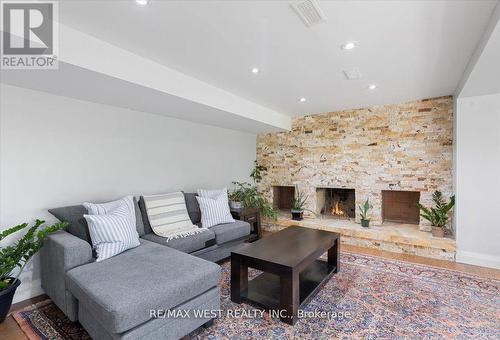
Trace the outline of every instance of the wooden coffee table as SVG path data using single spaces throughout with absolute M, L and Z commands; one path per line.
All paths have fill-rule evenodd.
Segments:
M 246 244 L 231 253 L 231 300 L 240 304 L 244 298 L 263 307 L 277 311 L 282 321 L 293 325 L 297 320 L 298 309 L 306 305 L 332 275 L 339 270 L 339 251 L 340 235 L 337 233 L 296 226 L 292 226 L 252 243 Z M 252 280 L 248 281 L 248 266 L 265 272 Z M 328 251 L 327 262 L 318 258 Z

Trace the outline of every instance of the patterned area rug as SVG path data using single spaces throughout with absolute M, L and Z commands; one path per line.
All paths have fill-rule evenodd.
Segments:
M 14 313 L 13 316 L 23 331 L 30 340 L 36 340 L 40 339 L 47 340 L 86 340 L 91 338 L 78 322 L 71 322 L 57 306 L 50 300 L 46 300 Z
M 313 339 L 352 338 L 441 338 L 500 339 L 500 281 L 443 269 L 369 256 L 342 252 L 341 257 L 341 271 L 334 275 L 304 310 L 303 316 L 293 327 L 283 323 L 266 313 L 260 314 L 259 310 L 247 304 L 238 305 L 230 301 L 230 264 L 226 261 L 222 266 L 221 293 L 221 315 L 209 329 L 201 328 L 190 335 L 195 339 L 224 339 L 228 338 L 247 339 Z M 88 335 L 79 324 L 70 322 L 55 305 L 48 300 L 17 313 L 13 316 L 30 339 L 89 339 Z M 260 274 L 255 270 L 249 270 L 249 276 Z

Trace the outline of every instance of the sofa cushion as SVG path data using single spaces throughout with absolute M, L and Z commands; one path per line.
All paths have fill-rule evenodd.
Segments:
M 111 333 L 121 333 L 150 320 L 150 309 L 169 309 L 179 305 L 203 293 L 219 284 L 220 276 L 220 267 L 216 264 L 146 240 L 141 239 L 141 245 L 105 261 L 92 263 L 71 269 L 67 274 L 67 283 L 68 289 L 89 312 Z
M 222 224 L 217 225 L 210 228 L 215 234 L 217 244 L 221 244 L 249 235 L 251 228 L 249 223 L 244 221 L 235 220 L 235 222 Z
M 193 224 L 197 224 L 201 222 L 201 211 L 199 205 L 199 204 L 196 198 L 197 194 L 195 193 L 184 193 L 188 213 Z
M 67 230 L 69 233 L 91 244 L 91 241 L 87 223 L 83 215 L 88 213 L 87 209 L 82 205 L 76 205 L 70 206 L 49 209 L 48 211 L 60 221 L 65 221 L 69 223 Z M 134 196 L 134 204 L 136 220 L 136 229 L 140 237 L 145 234 L 143 221 L 137 200 Z
M 142 238 L 156 243 L 168 246 L 183 252 L 190 253 L 204 248 L 211 245 L 215 244 L 215 233 L 208 229 L 200 233 L 195 234 L 180 238 L 172 239 L 167 241 L 167 239 L 163 237 L 157 235 L 153 233 L 145 234 Z

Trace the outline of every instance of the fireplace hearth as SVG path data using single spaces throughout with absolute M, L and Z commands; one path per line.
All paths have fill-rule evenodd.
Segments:
M 317 209 L 316 213 L 327 218 L 348 219 L 355 218 L 355 189 L 337 188 L 316 188 L 317 205 Z

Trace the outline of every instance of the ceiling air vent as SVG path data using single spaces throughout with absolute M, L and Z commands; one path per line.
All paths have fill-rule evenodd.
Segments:
M 359 69 L 359 68 L 354 67 L 352 68 L 351 68 L 343 70 L 344 76 L 345 74 L 346 79 L 351 80 L 363 78 L 360 70 Z
M 306 0 L 304 1 L 299 1 L 291 4 L 291 6 L 302 20 L 305 25 L 309 27 L 325 21 L 326 19 L 325 15 L 315 0 Z

